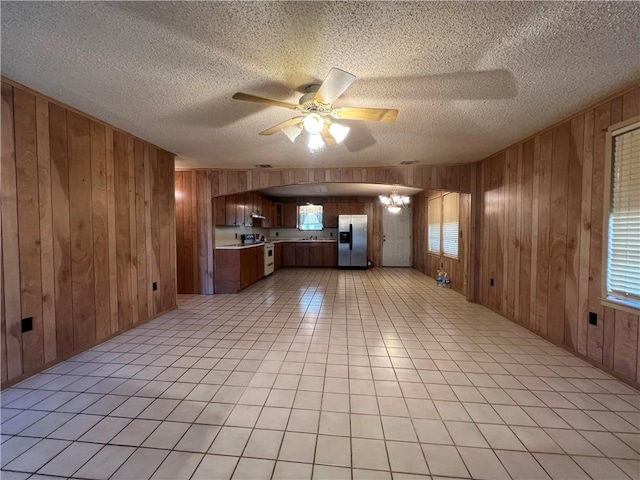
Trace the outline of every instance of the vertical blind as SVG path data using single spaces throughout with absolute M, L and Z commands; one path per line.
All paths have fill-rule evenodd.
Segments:
M 428 199 L 428 252 L 440 255 L 440 244 L 442 209 L 442 196 L 438 196 Z
M 640 125 L 633 129 L 612 137 L 612 158 L 611 199 L 608 230 L 607 287 L 607 295 L 632 300 L 640 300 Z
M 458 258 L 459 230 L 459 193 L 448 193 L 443 195 L 442 234 L 442 251 L 443 255 L 453 258 Z

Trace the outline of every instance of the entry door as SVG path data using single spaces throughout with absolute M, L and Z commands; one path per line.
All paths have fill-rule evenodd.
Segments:
M 410 267 L 411 241 L 411 209 L 407 208 L 396 214 L 392 214 L 383 209 L 383 266 L 406 267 Z

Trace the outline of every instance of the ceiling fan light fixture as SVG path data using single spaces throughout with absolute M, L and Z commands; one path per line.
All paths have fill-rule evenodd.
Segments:
M 296 139 L 302 131 L 301 125 L 300 124 L 296 124 L 296 125 L 286 127 L 282 129 L 282 132 L 285 133 L 292 143 L 294 143 Z
M 312 135 L 320 134 L 324 126 L 324 120 L 320 114 L 316 113 L 310 113 L 305 116 L 302 122 L 305 131 Z
M 350 128 L 344 125 L 336 123 L 332 123 L 329 127 L 329 132 L 334 139 L 335 139 L 336 143 L 341 143 L 346 138 L 350 131 Z
M 309 136 L 308 143 L 308 147 L 311 152 L 314 153 L 323 149 L 325 145 L 325 143 L 321 135 L 319 134 L 310 134 Z

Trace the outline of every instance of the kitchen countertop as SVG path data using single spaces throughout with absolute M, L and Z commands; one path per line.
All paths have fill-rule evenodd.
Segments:
M 265 243 L 327 243 L 336 243 L 336 239 L 319 239 L 315 240 L 305 239 L 280 239 L 278 240 L 270 240 L 267 242 L 261 242 L 245 245 L 238 243 L 218 245 L 214 248 L 219 249 L 225 249 L 232 250 L 243 249 L 261 246 L 264 246 Z

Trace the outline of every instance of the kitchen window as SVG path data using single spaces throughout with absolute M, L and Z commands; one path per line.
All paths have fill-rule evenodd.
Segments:
M 607 134 L 607 177 L 605 187 L 606 206 L 605 211 L 605 242 L 603 265 L 604 293 L 607 299 L 628 304 L 636 308 L 640 308 L 640 122 L 636 119 L 621 126 L 614 126 Z
M 459 193 L 451 192 L 436 194 L 428 200 L 428 252 L 435 255 L 440 255 L 455 259 L 459 259 Z
M 323 230 L 323 205 L 302 205 L 298 207 L 298 226 L 299 230 L 314 231 L 318 231 Z

